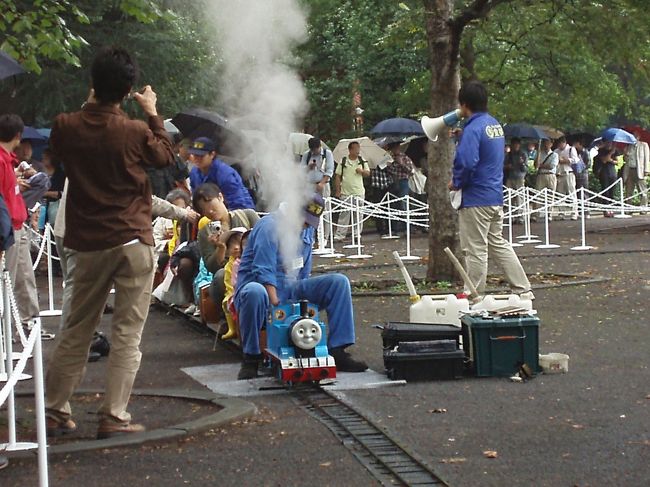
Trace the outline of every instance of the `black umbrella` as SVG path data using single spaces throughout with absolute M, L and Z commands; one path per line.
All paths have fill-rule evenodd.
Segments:
M 510 138 L 514 137 L 538 140 L 549 139 L 549 137 L 546 133 L 539 129 L 531 125 L 523 123 L 516 123 L 512 124 L 508 124 L 504 126 L 504 133 L 505 137 Z
M 25 73 L 25 71 L 19 63 L 6 53 L 4 51 L 0 51 L 0 79 L 4 79 L 15 75 Z
M 381 135 L 406 136 L 413 135 L 425 135 L 420 123 L 414 120 L 403 118 L 390 118 L 380 122 L 370 131 L 374 136 Z
M 192 108 L 180 112 L 174 116 L 171 120 L 174 126 L 179 129 L 183 136 L 193 140 L 199 137 L 208 137 L 215 141 L 218 147 L 219 154 L 234 157 L 240 157 L 250 153 L 250 147 L 244 134 L 224 117 L 215 112 L 198 108 Z

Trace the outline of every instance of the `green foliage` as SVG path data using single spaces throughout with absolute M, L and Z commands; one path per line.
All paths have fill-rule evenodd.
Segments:
M 75 35 L 85 39 L 87 44 L 76 50 L 76 62 L 70 63 L 64 59 L 50 58 L 41 53 L 39 60 L 42 70 L 42 75 L 30 74 L 17 77 L 16 84 L 3 82 L 0 97 L 5 109 L 20 113 L 29 123 L 47 126 L 55 115 L 63 111 L 77 110 L 87 96 L 90 84 L 89 67 L 96 50 L 101 46 L 113 44 L 126 47 L 135 57 L 141 69 L 140 85 L 151 84 L 158 95 L 160 113 L 169 117 L 190 105 L 212 106 L 216 98 L 217 86 L 215 82 L 219 65 L 212 43 L 208 42 L 210 25 L 202 19 L 201 1 L 193 2 L 190 7 L 180 0 L 161 2 L 134 0 L 115 2 L 104 2 L 97 0 L 84 0 L 75 3 L 87 16 L 87 23 L 75 23 L 75 13 L 62 11 L 61 17 L 67 25 L 74 25 Z M 125 109 L 133 115 L 138 110 L 135 103 L 127 103 Z

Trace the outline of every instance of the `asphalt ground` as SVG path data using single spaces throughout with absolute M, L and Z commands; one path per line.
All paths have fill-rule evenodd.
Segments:
M 571 273 L 610 278 L 604 283 L 537 290 L 535 306 L 540 315 L 540 353 L 559 352 L 570 354 L 569 374 L 541 376 L 523 384 L 497 378 L 412 383 L 402 387 L 346 392 L 347 401 L 424 459 L 451 486 L 634 486 L 650 484 L 650 372 L 648 368 L 650 339 L 647 304 L 650 294 L 649 242 L 650 217 L 635 217 L 629 220 L 591 218 L 586 242 L 598 248 L 590 252 L 571 252 L 567 246 L 579 244 L 579 227 L 576 222 L 552 222 L 551 240 L 564 246 L 551 251 L 525 247 L 517 249 L 528 273 L 545 272 Z M 375 485 L 375 481 L 329 431 L 297 407 L 289 395 L 252 398 L 261 412 L 251 420 L 241 421 L 177 441 L 51 457 L 51 485 L 174 485 Z M 143 361 L 135 388 L 203 389 L 179 368 L 237 361 L 237 355 L 220 347 L 212 352 L 212 335 L 158 309 L 152 309 L 143 340 Z M 369 325 L 392 320 L 404 320 L 408 315 L 407 297 L 354 297 L 358 343 L 352 350 L 377 370 L 383 370 L 380 333 Z M 16 458 L 0 475 L 0 486 L 36 485 L 36 461 Z M 345 271 L 355 281 L 400 277 L 394 267 L 357 268 L 359 262 L 315 260 L 319 265 L 347 267 Z M 366 249 L 376 257 L 360 265 L 391 263 L 390 250 L 404 250 L 404 241 L 381 241 L 371 236 L 366 239 Z M 157 403 L 155 410 L 133 419 L 148 424 L 158 423 L 161 416 L 173 422 L 180 413 L 174 401 Z M 95 388 L 102 385 L 105 362 L 90 364 L 82 387 Z M 412 254 L 425 255 L 426 239 L 414 237 Z M 424 265 L 408 266 L 415 277 L 424 277 Z M 486 458 L 484 451 L 497 451 L 497 458 Z M 541 223 L 532 228 L 543 235 Z M 108 331 L 108 315 L 101 328 Z M 93 421 L 85 416 L 78 421 Z

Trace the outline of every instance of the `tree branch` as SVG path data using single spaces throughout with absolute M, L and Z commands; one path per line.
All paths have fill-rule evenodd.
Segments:
M 452 29 L 460 34 L 467 24 L 475 20 L 485 18 L 491 10 L 500 4 L 507 3 L 513 0 L 475 0 L 451 20 Z

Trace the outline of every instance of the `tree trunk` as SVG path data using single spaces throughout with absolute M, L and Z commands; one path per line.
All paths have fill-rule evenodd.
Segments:
M 429 142 L 428 158 L 429 174 L 427 183 L 430 221 L 429 242 L 429 258 L 427 276 L 428 280 L 454 280 L 457 275 L 456 271 L 443 249 L 448 246 L 458 255 L 459 246 L 458 233 L 458 219 L 456 211 L 451 208 L 447 185 L 451 178 L 451 171 L 455 148 L 447 130 L 440 134 L 437 142 Z M 426 28 L 432 76 L 431 93 L 431 107 L 432 117 L 442 115 L 458 107 L 457 97 L 460 86 L 459 63 L 459 52 L 460 32 L 456 31 L 451 24 L 454 0 L 423 0 L 425 6 Z

